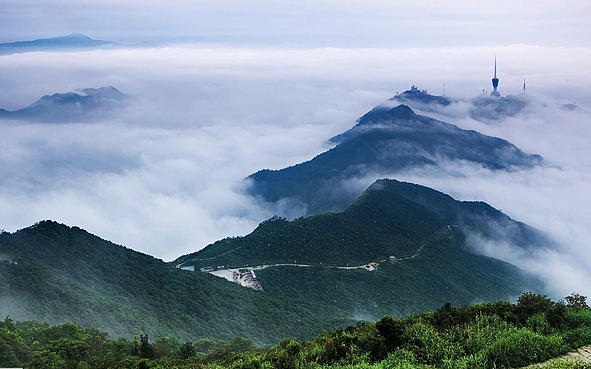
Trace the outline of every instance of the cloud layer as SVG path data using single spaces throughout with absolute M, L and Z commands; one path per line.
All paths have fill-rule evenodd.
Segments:
M 0 107 L 12 110 L 24 107 L 45 94 L 111 85 L 132 97 L 131 105 L 118 116 L 97 123 L 43 124 L 0 120 L 0 228 L 13 231 L 43 219 L 53 219 L 71 225 L 77 225 L 112 241 L 169 260 L 221 238 L 249 233 L 258 223 L 274 214 L 240 194 L 241 179 L 262 168 L 277 169 L 309 159 L 328 148 L 325 140 L 350 128 L 356 119 L 377 104 L 413 85 L 441 95 L 444 83 L 447 96 L 470 98 L 490 89 L 494 52 L 498 55 L 501 94 L 520 94 L 525 76 L 533 108 L 516 117 L 491 126 L 467 118 L 464 106 L 456 105 L 439 119 L 509 140 L 527 152 L 542 154 L 549 165 L 525 172 L 495 173 L 472 167 L 453 167 L 460 179 L 445 172 L 436 173 L 414 172 L 398 174 L 394 178 L 425 184 L 464 200 L 484 200 L 515 218 L 549 232 L 563 245 L 561 265 L 573 266 L 574 275 L 565 267 L 557 268 L 556 295 L 571 293 L 570 288 L 586 294 L 584 282 L 567 284 L 568 276 L 591 283 L 588 250 L 591 245 L 591 200 L 588 189 L 591 173 L 587 139 L 591 134 L 590 115 L 584 111 L 565 112 L 556 104 L 573 103 L 591 112 L 591 77 L 587 67 L 591 62 L 591 48 L 548 48 L 520 45 L 492 48 L 374 49 L 316 48 L 240 48 L 193 44 L 173 47 L 58 53 L 26 53 L 0 56 L 0 83 L 4 92 Z M 554 270 L 547 253 L 543 258 L 520 260 L 522 266 L 529 269 Z M 500 249 L 498 256 L 518 258 Z

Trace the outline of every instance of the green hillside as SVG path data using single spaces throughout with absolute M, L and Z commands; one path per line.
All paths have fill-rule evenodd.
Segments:
M 270 294 L 254 291 L 206 274 L 183 271 L 150 256 L 136 252 L 101 239 L 75 227 L 70 227 L 50 221 L 45 221 L 14 233 L 0 234 L 0 254 L 4 260 L 0 262 L 0 314 L 9 315 L 17 319 L 32 319 L 54 323 L 70 321 L 89 326 L 93 326 L 117 336 L 144 332 L 154 336 L 172 336 L 181 339 L 194 339 L 200 337 L 230 338 L 239 333 L 260 342 L 271 342 L 287 335 L 310 337 L 323 329 L 338 326 L 349 321 L 340 308 L 328 305 L 311 305 L 305 301 L 278 299 Z
M 424 244 L 453 237 L 459 237 L 474 232 L 491 239 L 502 239 L 524 247 L 549 243 L 540 232 L 522 223 L 515 221 L 483 202 L 463 202 L 455 200 L 450 196 L 423 186 L 391 180 L 378 180 L 364 192 L 352 206 L 339 213 L 330 213 L 287 221 L 276 217 L 262 223 L 248 236 L 221 240 L 197 252 L 180 257 L 172 264 L 187 266 L 194 265 L 198 268 L 222 265 L 238 266 L 283 263 L 318 264 L 339 266 L 356 265 L 383 260 L 392 255 L 398 258 L 412 255 Z M 458 239 L 457 245 L 463 246 L 463 239 Z
M 434 212 L 448 224 L 455 225 L 465 234 L 476 233 L 485 238 L 492 240 L 499 240 L 519 246 L 525 249 L 552 245 L 552 241 L 542 232 L 526 224 L 512 219 L 504 213 L 481 201 L 458 201 L 443 193 L 421 185 L 393 180 L 378 180 L 369 188 L 388 194 L 399 196 L 423 206 Z
M 400 260 L 393 264 L 382 263 L 376 271 L 369 272 L 363 269 L 346 270 L 316 266 L 307 268 L 289 266 L 263 269 L 255 274 L 266 292 L 289 299 L 341 306 L 353 317 L 360 320 L 374 320 L 386 314 L 403 316 L 436 309 L 447 301 L 460 305 L 470 304 L 476 301 L 494 301 L 500 299 L 514 299 L 525 290 L 541 288 L 538 284 L 512 265 L 494 259 L 472 254 L 462 249 L 457 238 L 443 238 L 425 244 L 420 253 L 412 259 Z
M 387 258 L 390 254 L 399 257 L 410 256 L 424 243 L 436 238 L 449 236 L 449 232 L 444 221 L 434 213 L 426 208 L 395 194 L 384 196 L 380 193 L 369 191 L 343 213 L 331 213 L 288 221 L 284 219 L 276 219 L 265 222 L 250 234 L 244 237 L 222 240 L 190 256 L 179 258 L 174 264 L 184 262 L 183 265 L 195 265 L 200 267 L 230 264 L 232 266 L 269 264 L 278 263 L 328 264 L 338 266 L 357 265 Z
M 284 298 L 321 304 L 330 304 L 346 309 L 347 313 L 357 319 L 375 319 L 385 314 L 405 315 L 436 308 L 446 301 L 462 304 L 501 299 L 513 299 L 526 290 L 542 288 L 541 284 L 511 264 L 473 253 L 466 247 L 464 234 L 456 224 L 455 219 L 465 214 L 475 230 L 482 226 L 475 217 L 488 213 L 514 223 L 511 219 L 484 203 L 462 203 L 429 188 L 387 180 L 381 180 L 372 185 L 355 203 L 342 213 L 331 213 L 288 221 L 278 218 L 263 222 L 257 229 L 247 236 L 219 241 L 198 252 L 178 258 L 172 264 L 205 268 L 226 265 L 236 268 L 263 265 L 269 266 L 256 272 L 257 278 L 265 292 Z M 443 198 L 451 208 L 449 214 L 432 210 L 416 201 L 420 196 L 411 196 L 412 190 L 434 197 L 423 202 L 427 204 Z M 344 269 L 344 267 L 360 266 L 371 262 L 380 262 L 378 269 L 370 272 L 364 269 Z M 394 256 L 397 260 L 391 264 L 389 256 Z M 275 264 L 300 264 L 295 266 Z M 464 207 L 473 210 L 464 212 Z

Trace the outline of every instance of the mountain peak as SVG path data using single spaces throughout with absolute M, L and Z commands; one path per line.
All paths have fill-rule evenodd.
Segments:
M 105 86 L 107 87 L 91 88 L 87 88 L 76 90 L 88 96 L 92 96 L 100 98 L 113 98 L 120 99 L 124 97 L 124 94 L 113 86 Z
M 75 39 L 79 39 L 92 40 L 90 37 L 81 33 L 72 33 L 62 37 L 64 38 Z
M 418 106 L 422 108 L 429 106 L 438 106 L 443 107 L 447 106 L 451 104 L 452 100 L 444 96 L 432 95 L 427 90 L 419 89 L 413 85 L 410 89 L 391 98 L 390 101 L 395 101 L 402 102 Z
M 395 107 L 390 110 L 388 115 L 393 117 L 394 116 L 405 119 L 410 119 L 416 117 L 417 115 L 409 106 L 404 104 L 401 104 L 396 107 Z
M 393 126 L 403 124 L 407 124 L 410 122 L 418 121 L 421 116 L 416 114 L 408 105 L 401 104 L 393 108 L 382 105 L 377 106 L 357 120 L 357 124 L 351 129 L 330 139 L 329 142 L 336 143 L 338 144 L 372 128 L 377 125 L 378 127 L 385 126 Z
M 524 152 L 506 140 L 463 129 L 451 124 L 424 115 L 416 114 L 406 103 L 394 107 L 385 104 L 376 107 L 361 117 L 353 128 L 329 140 L 336 146 L 309 161 L 276 171 L 262 171 L 249 176 L 252 181 L 248 191 L 251 195 L 260 196 L 268 202 L 276 202 L 287 198 L 307 215 L 340 210 L 352 202 L 359 193 L 348 186 L 335 187 L 335 183 L 371 176 L 388 175 L 416 168 L 436 168 L 447 171 L 447 163 L 454 161 L 475 165 L 491 170 L 514 170 L 534 167 L 542 162 L 542 157 Z
M 55 93 L 51 95 L 45 95 L 32 104 L 24 108 L 13 111 L 0 110 L 0 119 L 14 119 L 38 121 L 53 122 L 85 121 L 103 117 L 115 113 L 117 109 L 122 108 L 126 103 L 126 95 L 112 86 L 96 88 L 86 88 L 64 93 Z
M 417 114 L 407 105 L 402 104 L 390 109 L 389 107 L 382 105 L 376 107 L 358 119 L 357 125 L 361 126 L 366 125 L 378 123 L 382 123 L 386 121 L 405 120 L 410 120 L 416 118 Z
M 0 54 L 7 54 L 40 50 L 67 50 L 85 48 L 92 48 L 108 46 L 115 46 L 120 44 L 111 41 L 99 40 L 93 39 L 86 35 L 79 33 L 73 33 L 63 36 L 62 36 L 25 41 L 19 41 L 7 43 L 0 43 Z

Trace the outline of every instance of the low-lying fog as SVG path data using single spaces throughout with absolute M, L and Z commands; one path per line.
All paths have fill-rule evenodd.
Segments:
M 92 122 L 73 122 L 65 124 L 0 120 L 0 227 L 11 232 L 46 218 L 79 226 L 103 238 L 167 260 L 201 248 L 217 239 L 250 233 L 258 223 L 274 214 L 240 193 L 243 178 L 262 168 L 277 169 L 306 160 L 328 148 L 325 140 L 351 127 L 357 118 L 379 103 L 415 85 L 437 95 L 444 93 L 451 97 L 470 98 L 490 90 L 495 52 L 498 58 L 499 91 L 504 95 L 522 93 L 524 77 L 532 104 L 519 116 L 493 125 L 476 122 L 465 115 L 466 106 L 459 104 L 436 118 L 508 140 L 527 152 L 540 154 L 546 159 L 546 166 L 527 171 L 497 172 L 449 163 L 454 171 L 398 173 L 395 178 L 427 185 L 463 200 L 483 200 L 513 217 L 550 233 L 561 245 L 562 251 L 541 252 L 534 259 L 515 254 L 510 247 L 483 245 L 487 252 L 548 276 L 558 298 L 575 291 L 591 295 L 591 193 L 591 158 L 588 139 L 591 135 L 591 80 L 591 49 L 538 47 L 521 45 L 493 48 L 357 49 L 321 48 L 310 49 L 225 47 L 206 45 L 184 45 L 172 47 L 47 53 L 37 52 L 0 56 L 1 109 L 16 110 L 34 102 L 43 95 L 90 87 L 113 86 L 132 98 L 128 107 L 112 117 Z M 558 104 L 573 103 L 585 110 L 565 111 Z M 369 178 L 356 186 L 366 186 L 375 178 Z

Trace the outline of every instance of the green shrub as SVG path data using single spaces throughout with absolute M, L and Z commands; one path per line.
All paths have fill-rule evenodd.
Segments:
M 437 365 L 447 359 L 453 359 L 463 355 L 464 351 L 458 343 L 446 340 L 444 335 L 438 332 L 431 326 L 421 322 L 417 322 L 408 327 L 405 334 L 408 340 L 404 346 L 413 352 L 419 362 L 431 365 Z
M 555 330 L 550 325 L 547 318 L 546 314 L 542 313 L 538 313 L 529 318 L 526 323 L 526 327 L 534 332 L 539 334 L 546 335 L 553 333 Z
M 566 307 L 563 303 L 555 303 L 548 309 L 546 313 L 548 322 L 551 327 L 559 329 L 563 327 L 567 322 L 566 318 L 568 312 Z
M 515 310 L 517 316 L 522 324 L 524 324 L 531 317 L 536 314 L 541 313 L 547 313 L 554 304 L 555 303 L 545 295 L 537 294 L 530 292 L 526 292 L 518 298 Z
M 280 366 L 272 365 L 270 363 L 265 361 L 258 355 L 251 354 L 247 354 L 242 356 L 238 359 L 233 362 L 228 368 L 233 369 L 259 369 L 284 368 Z
M 464 327 L 464 328 L 461 332 L 462 337 L 460 339 L 463 344 L 468 355 L 479 353 L 489 347 L 498 340 L 498 338 L 514 327 L 510 324 L 503 320 L 499 316 L 493 315 L 479 315 L 472 323 Z
M 571 327 L 585 326 L 591 329 L 591 310 L 579 310 L 577 311 L 571 311 L 567 313 L 566 318 L 568 326 Z
M 521 329 L 513 329 L 500 336 L 489 348 L 485 350 L 485 355 L 489 364 L 498 367 L 522 367 L 530 364 L 547 360 L 565 353 L 568 349 L 561 336 L 545 336 L 535 333 L 528 329 L 523 328 Z
M 464 356 L 457 359 L 445 359 L 442 364 L 441 367 L 445 369 L 484 369 L 488 368 L 486 357 L 483 354 L 471 355 Z
M 591 344 L 591 330 L 587 327 L 580 327 L 567 330 L 562 333 L 562 337 L 569 348 L 573 349 L 581 347 L 587 345 Z

